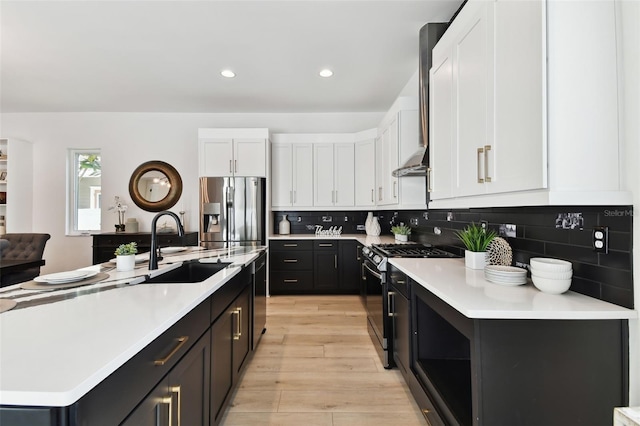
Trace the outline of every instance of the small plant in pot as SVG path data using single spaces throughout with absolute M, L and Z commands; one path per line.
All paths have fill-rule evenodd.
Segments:
M 138 252 L 137 243 L 131 242 L 127 244 L 122 244 L 116 249 L 114 253 L 116 256 L 116 270 L 121 272 L 130 271 L 134 269 L 135 265 L 135 256 Z
M 462 230 L 454 232 L 461 241 L 462 241 L 465 246 L 465 266 L 472 269 L 484 269 L 486 262 L 486 250 L 489 244 L 497 235 L 495 231 L 483 228 L 482 226 L 472 222 Z
M 402 223 L 399 224 L 401 225 L 392 226 L 391 230 L 394 235 L 396 240 L 405 242 L 408 241 L 408 237 L 411 233 L 411 228 Z

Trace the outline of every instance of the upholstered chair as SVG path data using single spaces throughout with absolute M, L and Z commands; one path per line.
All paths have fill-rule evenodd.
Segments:
M 10 233 L 2 235 L 2 239 L 8 241 L 8 247 L 1 249 L 0 256 L 0 264 L 5 260 L 38 260 L 43 259 L 43 255 L 46 243 L 50 238 L 50 234 L 34 233 Z M 20 271 L 5 273 L 0 272 L 0 287 L 31 280 L 40 274 L 40 266 Z

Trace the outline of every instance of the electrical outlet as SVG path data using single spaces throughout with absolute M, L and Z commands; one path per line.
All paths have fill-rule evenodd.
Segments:
M 487 230 L 488 226 L 488 221 L 484 220 L 481 220 L 480 223 L 481 227 L 483 230 Z
M 593 245 L 595 252 L 607 254 L 608 252 L 608 233 L 609 229 L 608 226 L 597 226 L 593 228 Z
M 349 219 L 348 216 L 344 216 L 344 222 L 348 222 Z
M 423 217 L 426 221 L 427 220 L 429 219 L 429 215 L 428 212 L 423 212 Z
M 437 235 L 441 235 L 441 231 L 442 232 L 440 228 L 438 227 L 434 227 L 434 234 Z
M 418 226 L 418 218 L 411 218 L 410 221 L 410 225 L 413 226 Z
M 332 222 L 333 220 L 332 216 L 322 216 L 322 222 Z

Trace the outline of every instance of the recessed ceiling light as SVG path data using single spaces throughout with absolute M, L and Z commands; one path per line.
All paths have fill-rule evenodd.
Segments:
M 221 75 L 228 78 L 232 78 L 235 77 L 235 73 L 232 71 L 228 69 L 226 69 L 221 71 Z
M 319 74 L 322 77 L 330 77 L 334 74 L 333 73 L 330 69 L 324 69 L 320 71 Z

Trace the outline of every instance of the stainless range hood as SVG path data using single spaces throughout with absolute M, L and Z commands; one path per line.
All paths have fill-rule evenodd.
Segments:
M 429 79 L 429 71 L 432 65 L 432 49 L 443 34 L 449 24 L 445 23 L 428 23 L 421 28 L 419 34 L 419 107 L 420 111 L 419 126 L 419 138 L 421 146 L 417 150 L 402 166 L 392 172 L 393 177 L 410 176 L 426 176 L 428 165 L 428 138 L 429 130 L 428 126 L 429 110 L 429 93 L 428 89 Z

